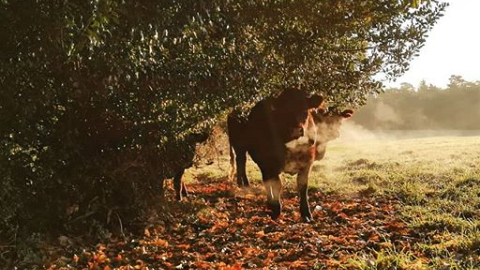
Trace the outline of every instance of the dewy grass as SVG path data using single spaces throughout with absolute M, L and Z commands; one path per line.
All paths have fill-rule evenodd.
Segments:
M 357 184 L 375 183 L 375 194 L 385 195 L 399 199 L 402 217 L 414 231 L 418 233 L 421 240 L 414 248 L 423 255 L 421 260 L 415 255 L 396 250 L 390 250 L 365 257 L 357 256 L 353 261 L 357 263 L 357 269 L 480 269 L 478 257 L 480 250 L 479 232 L 480 204 L 480 176 L 479 172 L 480 144 L 480 137 L 439 137 L 418 139 L 371 141 L 365 143 L 357 142 L 347 142 L 341 153 L 332 152 L 327 161 L 331 167 L 346 166 L 338 164 L 355 164 L 357 169 L 330 170 L 341 176 L 337 179 L 348 179 Z M 344 177 L 347 173 L 351 177 Z

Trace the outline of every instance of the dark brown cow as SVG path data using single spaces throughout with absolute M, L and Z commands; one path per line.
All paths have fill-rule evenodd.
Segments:
M 227 122 L 231 154 L 232 173 L 236 162 L 237 168 L 237 182 L 239 186 L 248 186 L 249 182 L 245 172 L 246 156 L 247 151 L 260 168 L 262 176 L 267 192 L 267 202 L 270 209 L 272 218 L 275 219 L 281 214 L 281 204 L 280 199 L 282 186 L 280 178 L 280 175 L 284 168 L 287 154 L 286 143 L 304 136 L 305 125 L 309 116 L 309 111 L 320 107 L 324 100 L 319 96 L 315 96 L 309 97 L 304 93 L 298 90 L 290 89 L 283 91 L 277 98 L 269 98 L 261 101 L 255 105 L 246 120 L 242 120 L 234 115 L 229 115 Z

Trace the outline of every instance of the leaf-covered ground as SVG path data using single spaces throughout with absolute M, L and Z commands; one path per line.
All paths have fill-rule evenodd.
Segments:
M 315 166 L 310 179 L 310 204 L 315 220 L 311 223 L 301 223 L 294 178 L 286 177 L 283 201 L 283 214 L 279 220 L 271 221 L 266 207 L 264 190 L 259 181 L 258 169 L 249 162 L 247 172 L 254 183 L 252 188 L 240 189 L 225 178 L 228 162 L 226 158 L 219 159 L 214 165 L 196 169 L 186 176 L 192 196 L 179 203 L 173 200 L 171 186 L 167 193 L 168 213 L 160 217 L 153 216 L 140 233 L 125 232 L 125 236 L 107 235 L 101 243 L 88 241 L 88 236 L 62 237 L 40 247 L 43 251 L 42 264 L 26 263 L 19 265 L 19 269 L 226 269 L 358 269 L 362 270 L 387 269 L 480 269 L 480 137 L 440 137 L 434 138 L 399 140 L 376 140 L 356 142 L 336 142 L 331 145 L 324 160 Z
M 262 188 L 256 187 L 246 190 L 237 189 L 231 182 L 216 180 L 190 185 L 190 189 L 195 195 L 178 204 L 171 204 L 172 214 L 168 220 L 152 221 L 157 224 L 148 226 L 141 237 L 130 237 L 123 239 L 112 239 L 108 242 L 99 244 L 83 251 L 74 251 L 56 260 L 50 268 L 92 269 L 261 269 L 335 269 L 353 265 L 352 256 L 362 253 L 371 253 L 376 250 L 395 249 L 408 251 L 416 236 L 396 216 L 396 202 L 391 200 L 365 197 L 347 198 L 342 196 L 326 195 L 319 191 L 311 190 L 310 200 L 315 221 L 311 223 L 302 223 L 298 211 L 298 199 L 293 190 L 287 190 L 283 197 L 284 209 L 283 216 L 277 221 L 271 220 L 268 215 Z

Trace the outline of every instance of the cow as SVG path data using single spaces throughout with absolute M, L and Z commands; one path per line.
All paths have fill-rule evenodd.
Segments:
M 70 116 L 69 120 L 76 129 L 79 142 L 79 148 L 86 156 L 94 155 L 99 152 L 105 152 L 109 149 L 118 149 L 128 141 L 128 139 L 137 136 L 137 134 L 142 134 L 147 143 L 158 143 L 158 133 L 149 131 L 159 130 L 158 123 L 145 121 L 147 122 L 134 123 L 133 121 L 127 120 L 117 112 L 106 110 L 100 107 L 82 108 L 84 107 L 74 107 L 73 112 Z M 112 170 L 113 178 L 121 177 L 114 174 L 124 175 L 130 169 L 136 167 L 148 171 L 152 175 L 160 174 L 162 178 L 160 181 L 161 192 L 164 193 L 164 180 L 173 178 L 176 199 L 180 201 L 183 197 L 189 195 L 182 178 L 185 170 L 193 165 L 196 144 L 204 142 L 209 138 L 210 130 L 199 130 L 185 135 L 181 141 L 174 142 L 168 148 L 178 150 L 167 153 L 160 152 L 154 147 L 141 147 L 136 154 L 127 155 L 119 155 L 116 159 L 116 169 Z M 169 158 L 165 158 L 168 154 Z
M 195 155 L 195 145 L 207 141 L 209 133 L 205 131 L 198 133 L 193 133 L 186 136 L 184 144 L 188 144 L 187 145 L 186 149 L 182 149 L 182 155 L 178 159 L 175 165 L 175 174 L 173 177 L 173 183 L 175 191 L 175 197 L 177 201 L 181 201 L 183 197 L 188 197 L 188 191 L 185 184 L 182 180 L 185 170 L 193 166 L 193 162 Z
M 232 166 L 231 176 L 235 175 L 235 164 L 236 168 L 237 185 L 242 186 L 249 186 L 245 168 L 247 151 L 261 171 L 263 180 L 267 193 L 267 204 L 271 211 L 271 218 L 276 219 L 281 213 L 281 204 L 280 199 L 282 186 L 280 176 L 285 166 L 287 152 L 286 143 L 304 137 L 305 126 L 310 118 L 310 111 L 320 108 L 324 104 L 322 96 L 315 95 L 308 97 L 304 92 L 294 89 L 286 89 L 277 97 L 273 97 L 262 100 L 255 105 L 246 119 L 242 119 L 234 114 L 230 114 L 227 119 L 227 127 L 230 146 L 230 162 Z

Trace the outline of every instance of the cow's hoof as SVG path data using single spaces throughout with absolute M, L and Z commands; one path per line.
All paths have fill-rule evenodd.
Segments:
M 302 216 L 302 221 L 305 223 L 309 223 L 313 222 L 313 217 L 312 219 L 311 215 L 309 216 Z
M 273 203 L 269 203 L 269 207 L 271 211 L 271 215 L 270 213 L 272 219 L 275 220 L 280 216 L 282 209 L 281 204 L 277 202 Z

